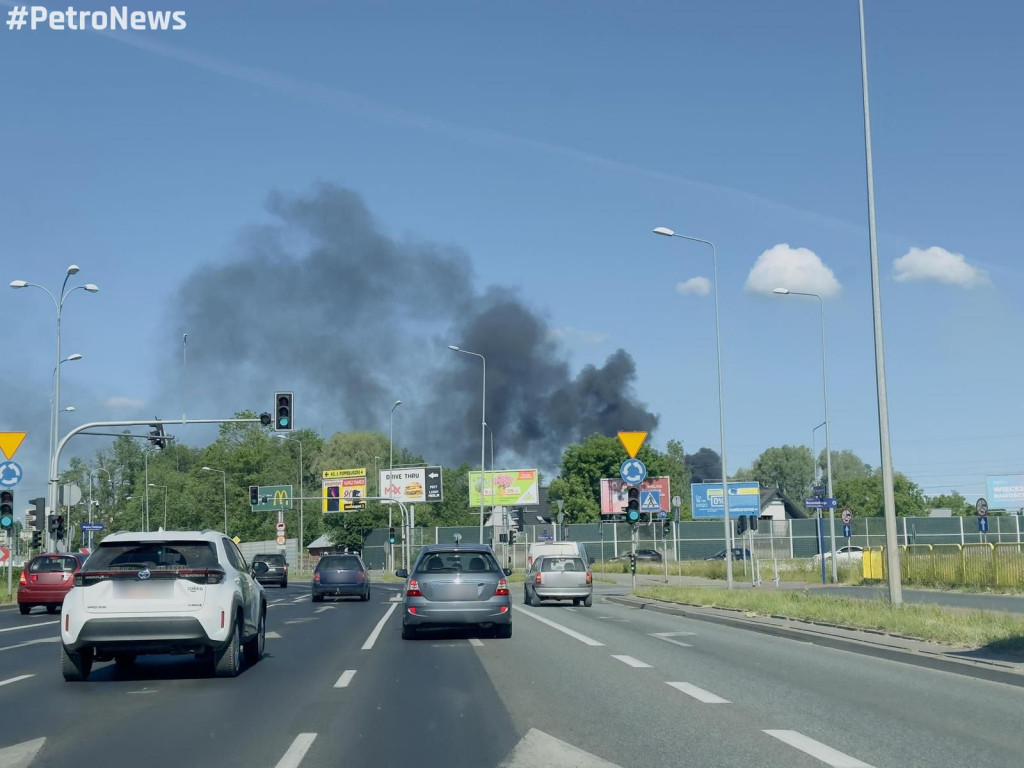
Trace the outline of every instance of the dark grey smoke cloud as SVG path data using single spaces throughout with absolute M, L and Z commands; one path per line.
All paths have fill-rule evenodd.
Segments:
M 188 334 L 186 387 L 189 410 L 215 408 L 230 413 L 246 408 L 269 411 L 273 390 L 296 391 L 296 426 L 318 428 L 326 437 L 337 430 L 388 430 L 391 404 L 401 398 L 404 406 L 395 415 L 395 442 L 443 464 L 479 461 L 481 360 L 446 349 L 453 343 L 487 358 L 487 420 L 495 435 L 495 456 L 546 468 L 555 466 L 565 445 L 593 433 L 612 434 L 621 429 L 654 430 L 659 420 L 630 394 L 637 373 L 632 358 L 620 349 L 601 367 L 587 366 L 574 378 L 545 321 L 508 288 L 475 289 L 470 258 L 458 248 L 390 238 L 381 232 L 360 197 L 348 190 L 324 183 L 307 196 L 271 195 L 267 207 L 278 223 L 246 230 L 229 262 L 197 270 L 180 288 L 173 327 Z M 169 375 L 169 385 L 181 391 L 181 375 Z M 182 399 L 168 392 L 170 403 Z

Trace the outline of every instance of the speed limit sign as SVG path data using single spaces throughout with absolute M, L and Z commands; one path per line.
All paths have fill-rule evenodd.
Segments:
M 847 508 L 844 508 L 841 513 L 841 517 L 843 524 L 847 525 L 851 523 L 853 516 L 853 514 L 851 510 Z
M 286 525 L 283 521 L 281 522 L 276 523 L 276 530 L 280 533 L 284 533 L 286 529 Z

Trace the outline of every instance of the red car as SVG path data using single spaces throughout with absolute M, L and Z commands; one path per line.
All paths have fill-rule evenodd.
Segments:
M 74 575 L 79 572 L 88 555 L 80 553 L 44 553 L 31 558 L 23 569 L 19 580 L 17 600 L 22 615 L 28 615 L 34 606 L 45 606 L 48 613 L 52 614 L 60 610 L 65 596 L 74 585 Z

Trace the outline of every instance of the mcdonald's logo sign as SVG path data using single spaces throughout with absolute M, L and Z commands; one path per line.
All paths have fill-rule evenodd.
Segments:
M 276 507 L 290 508 L 290 496 L 285 490 L 275 490 L 273 498 L 273 506 Z
M 253 511 L 275 511 L 283 509 L 290 511 L 293 507 L 293 490 L 291 485 L 280 485 L 276 486 L 252 486 L 257 489 L 256 502 L 252 504 Z

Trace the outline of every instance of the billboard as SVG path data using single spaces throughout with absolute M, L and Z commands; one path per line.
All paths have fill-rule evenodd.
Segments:
M 345 499 L 357 499 L 367 496 L 367 477 L 365 468 L 352 469 L 324 470 L 322 474 L 322 511 L 326 513 L 352 509 L 352 505 L 343 501 Z
M 520 469 L 516 470 L 490 471 L 483 473 L 483 504 L 491 506 L 522 506 L 539 504 L 539 474 L 537 469 Z M 481 472 L 472 470 L 469 474 L 469 507 L 481 505 Z
M 991 509 L 1015 510 L 1024 508 L 1024 474 L 986 476 L 986 500 Z
M 619 478 L 604 478 L 600 480 L 601 515 L 621 515 L 627 502 L 626 495 L 628 486 Z M 648 491 L 655 491 L 660 493 L 660 510 L 669 513 L 671 500 L 670 485 L 670 477 L 665 476 L 661 477 L 648 477 L 639 486 L 641 492 Z M 649 511 L 642 508 L 644 512 Z
M 691 506 L 693 520 L 723 518 L 723 502 L 722 483 L 691 483 Z M 729 516 L 760 515 L 761 510 L 760 497 L 760 488 L 758 482 L 730 482 L 728 486 L 729 496 Z
M 428 467 L 399 468 L 379 471 L 379 495 L 395 499 L 407 503 L 430 503 L 443 501 L 442 474 L 442 467 Z

